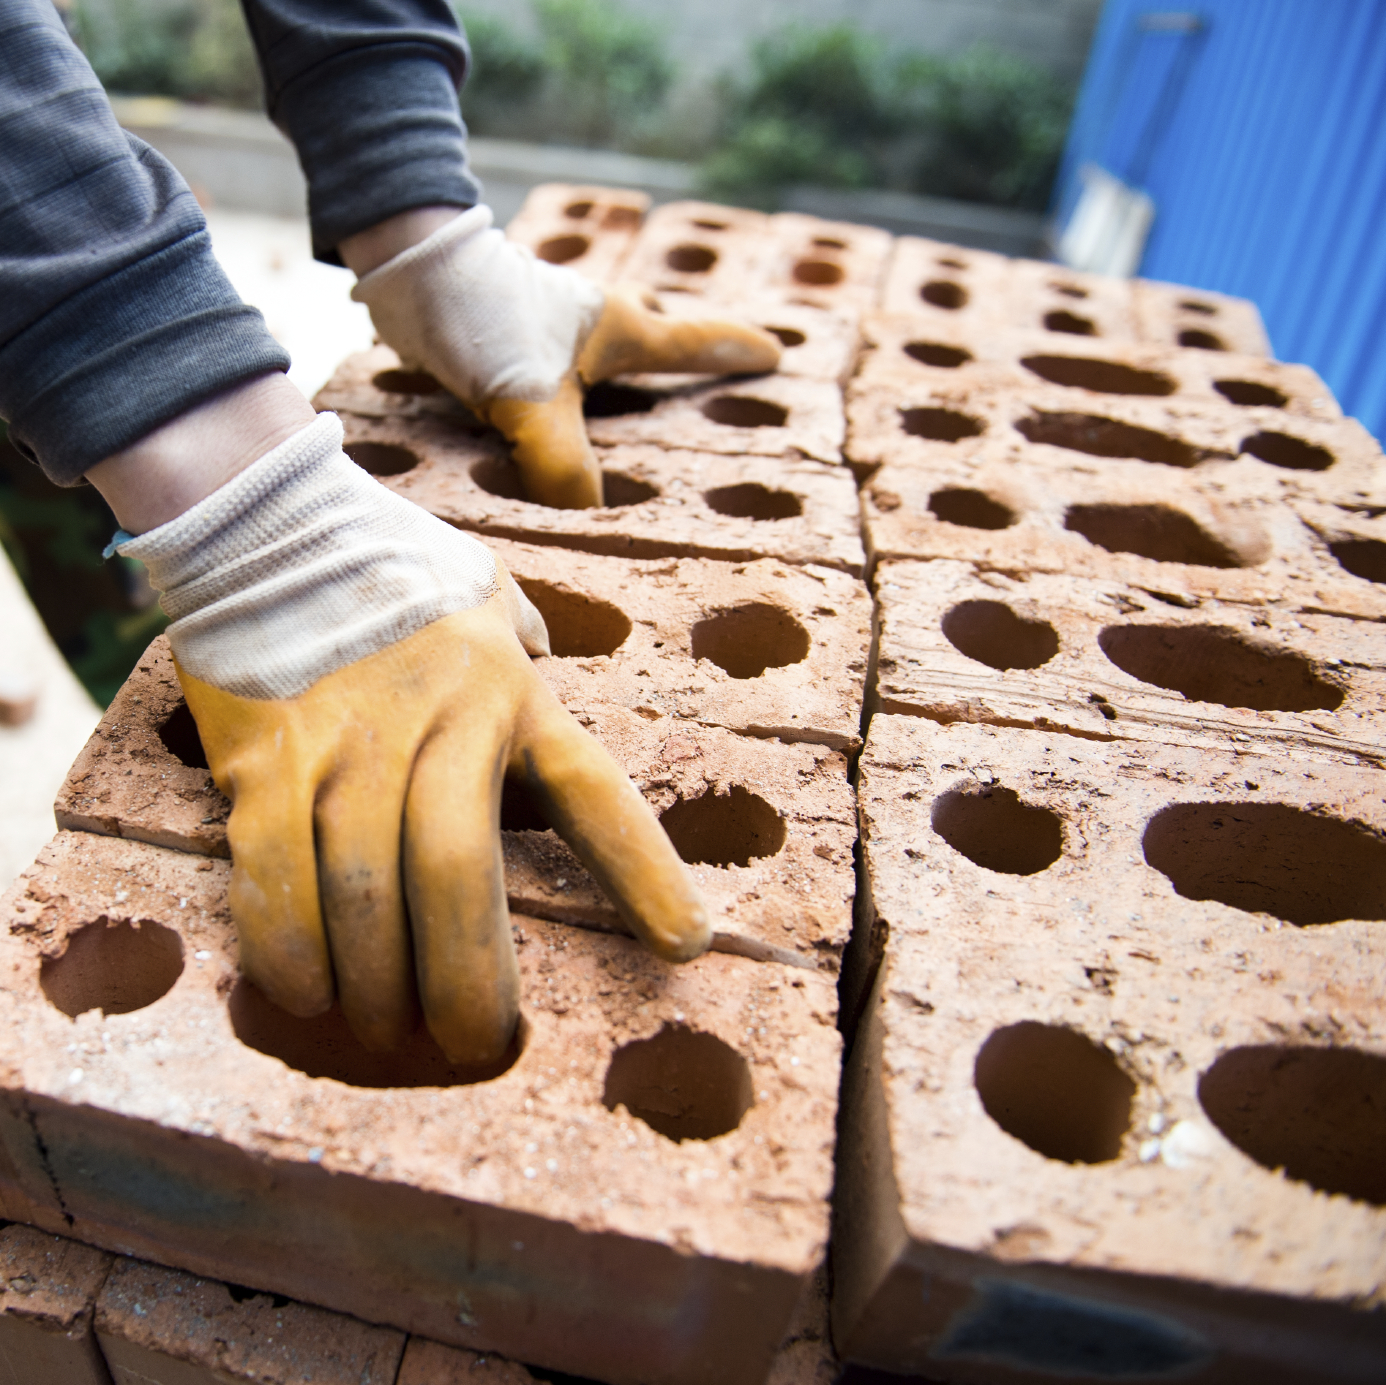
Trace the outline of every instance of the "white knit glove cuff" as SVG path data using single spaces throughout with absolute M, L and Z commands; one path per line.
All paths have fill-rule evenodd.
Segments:
M 368 305 L 379 337 L 396 351 L 407 365 L 427 370 L 460 399 L 477 405 L 501 398 L 539 403 L 552 399 L 605 305 L 602 289 L 576 272 L 547 264 L 493 228 L 491 209 L 481 204 L 454 218 L 425 240 L 365 275 L 352 290 L 352 298 Z
M 496 561 L 483 545 L 392 493 L 354 464 L 341 450 L 343 427 L 334 413 L 321 416 L 181 516 L 119 546 L 120 553 L 143 561 L 172 621 L 167 634 L 182 668 L 200 680 L 242 697 L 265 699 L 296 697 L 325 675 L 379 651 L 444 616 L 480 605 L 499 589 Z

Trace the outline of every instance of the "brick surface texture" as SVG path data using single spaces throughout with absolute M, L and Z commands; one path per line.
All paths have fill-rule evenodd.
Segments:
M 588 391 L 587 428 L 606 480 L 602 508 L 563 512 L 529 502 L 502 437 L 383 346 L 347 358 L 315 402 L 342 417 L 350 455 L 384 485 L 491 544 L 548 622 L 555 652 L 537 670 L 659 813 L 711 907 L 714 949 L 682 968 L 654 961 L 626 936 L 605 895 L 521 792 L 507 790 L 500 825 L 525 1015 L 513 1052 L 485 1073 L 453 1070 L 423 1030 L 399 1054 L 366 1054 L 336 1013 L 301 1022 L 276 1011 L 241 979 L 226 900 L 228 803 L 212 782 L 164 640 L 151 646 L 69 774 L 55 806 L 60 832 L 0 903 L 0 1215 L 0 1360 L 16 1380 L 519 1385 L 557 1373 L 620 1385 L 818 1385 L 899 1377 L 970 1385 L 1176 1379 L 1200 1385 L 1364 1385 L 1386 1378 L 1386 942 L 1386 471 L 1380 449 L 1308 367 L 1274 361 L 1254 304 L 1176 285 L 1112 279 L 857 226 L 576 185 L 537 188 L 507 232 L 539 256 L 605 284 L 634 283 L 666 315 L 733 315 L 779 337 L 782 369 L 759 378 L 628 376 Z

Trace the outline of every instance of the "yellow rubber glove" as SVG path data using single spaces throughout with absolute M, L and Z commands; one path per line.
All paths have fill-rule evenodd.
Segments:
M 182 684 L 216 782 L 231 800 L 232 902 L 245 974 L 276 1003 L 300 1017 L 320 1013 L 338 999 L 355 1034 L 371 1049 L 397 1047 L 422 1017 L 449 1060 L 466 1067 L 495 1061 L 511 1043 L 518 1016 L 518 972 L 508 921 L 499 836 L 500 787 L 506 774 L 517 777 L 608 893 L 632 932 L 661 957 L 678 962 L 700 954 L 711 940 L 707 915 L 691 879 L 647 804 L 601 747 L 567 714 L 535 671 L 523 646 L 546 649 L 542 620 L 484 547 L 383 489 L 340 453 L 341 428 L 334 416 L 324 416 L 175 521 L 120 546 L 146 563 L 174 621 L 169 631 Z
M 665 317 L 649 292 L 633 285 L 604 290 L 573 271 L 544 263 L 491 227 L 490 209 L 480 205 L 458 216 L 423 241 L 362 276 L 352 296 L 368 305 L 377 331 L 409 367 L 426 370 L 509 439 L 530 499 L 555 507 L 580 508 L 602 504 L 600 470 L 588 441 L 582 411 L 583 388 L 617 375 L 638 372 L 745 374 L 774 370 L 781 356 L 778 341 L 763 330 L 721 318 L 694 320 Z

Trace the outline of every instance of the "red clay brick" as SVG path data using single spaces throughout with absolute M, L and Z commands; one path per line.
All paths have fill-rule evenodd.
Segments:
M 681 201 L 662 205 L 649 214 L 624 266 L 623 277 L 661 291 L 687 293 L 718 302 L 737 303 L 745 294 L 764 290 L 773 249 L 769 217 L 763 213 L 694 201 Z
M 531 189 L 521 209 L 506 227 L 506 236 L 533 250 L 540 259 L 572 268 L 599 282 L 610 283 L 617 280 L 650 204 L 649 196 L 640 192 L 582 185 L 542 184 Z
M 495 1355 L 483 1355 L 415 1336 L 407 1342 L 396 1385 L 531 1385 L 536 1379 L 525 1367 Z
M 854 821 L 846 758 L 826 747 L 743 736 L 662 715 L 649 706 L 641 713 L 591 698 L 573 709 L 661 814 L 676 807 L 691 838 L 676 837 L 714 917 L 714 949 L 835 973 L 852 928 Z M 152 643 L 79 759 L 54 808 L 61 827 L 163 844 L 182 851 L 225 859 L 228 805 L 205 768 L 187 768 L 188 801 L 151 790 L 181 766 L 158 732 L 171 716 L 184 734 L 168 737 L 187 758 L 201 759 L 201 746 L 182 701 L 164 638 Z M 508 900 L 515 912 L 605 931 L 622 932 L 624 927 L 604 892 L 521 794 L 501 811 Z M 132 763 L 125 746 L 135 739 L 149 747 L 147 757 Z M 15 910 L 32 913 L 36 906 L 21 899 Z
M 92 1329 L 93 1310 L 97 1295 L 112 1263 L 109 1255 L 84 1245 L 26 1226 L 11 1224 L 0 1230 L 0 1378 L 9 1385 L 110 1385 L 105 1366 Z
M 1386 761 L 1386 649 L 1373 624 L 1263 606 L 1232 605 L 1205 598 L 1184 608 L 1131 584 L 1062 575 L 981 572 L 962 562 L 889 561 L 878 566 L 879 634 L 877 705 L 884 712 L 921 716 L 940 723 L 960 721 L 1064 732 L 1096 740 L 1143 740 L 1373 763 Z
M 1075 271 L 1064 266 L 1027 259 L 1012 260 L 1005 284 L 1005 316 L 1016 328 L 1044 331 L 1051 341 L 1104 339 L 1110 341 L 1128 341 L 1137 336 L 1136 312 L 1129 280 Z
M 1368 1381 L 1386 1363 L 1386 1333 L 1374 1308 L 1386 1266 L 1386 1189 L 1376 1157 L 1386 1042 L 1378 998 L 1386 978 L 1386 947 L 1380 937 L 1383 814 L 1380 773 L 1259 755 L 1130 744 L 1096 745 L 1070 737 L 878 716 L 861 763 L 864 854 L 885 959 L 846 1073 L 835 1229 L 835 1341 L 845 1356 L 884 1369 L 978 1382 L 1028 1371 L 1074 1380 L 1096 1359 L 1112 1374 L 1186 1370 L 1201 1381 Z
M 853 387 L 857 393 L 874 387 L 985 391 L 1028 391 L 1042 386 L 1061 387 L 1085 410 L 1102 409 L 1109 399 L 1133 396 L 1167 397 L 1228 413 L 1229 420 L 1247 419 L 1246 408 L 1273 409 L 1293 418 L 1338 419 L 1342 414 L 1329 388 L 1311 368 L 1252 356 L 1236 356 L 1129 341 L 1062 339 L 1044 332 L 973 328 L 963 321 L 926 330 L 915 316 L 875 314 L 863 319 L 864 356 Z M 1259 413 L 1257 419 L 1273 419 L 1277 413 Z
M 1270 345 L 1258 310 L 1254 302 L 1185 286 L 1138 279 L 1131 282 L 1137 334 L 1143 341 L 1231 352 L 1247 356 L 1271 356 Z
M 845 308 L 854 315 L 873 309 L 879 296 L 893 238 L 886 231 L 854 224 L 829 221 L 789 211 L 772 216 L 770 228 L 776 249 L 768 265 L 768 288 L 790 301 L 801 301 L 820 308 L 838 310 Z
M 454 524 L 481 534 L 632 557 L 703 556 L 738 562 L 764 556 L 796 563 L 819 563 L 858 573 L 863 563 L 855 491 L 849 476 L 836 467 L 796 457 L 745 457 L 641 445 L 597 448 L 605 474 L 608 506 L 592 510 L 559 510 L 526 501 L 520 476 L 500 435 L 480 425 L 453 400 L 386 393 L 369 383 L 397 358 L 383 347 L 347 359 L 317 403 L 341 409 L 348 452 L 391 489 Z M 757 503 L 782 511 L 797 502 L 799 513 L 768 521 L 757 517 Z M 838 395 L 835 386 L 784 379 L 776 387 L 827 389 Z M 739 434 L 747 431 L 704 422 L 709 430 Z M 725 513 L 739 495 L 745 514 Z
M 44 907 L 16 914 L 7 899 L 0 952 L 4 1143 L 21 1152 L 26 1194 L 68 1218 L 83 1241 L 370 1319 L 447 1343 L 626 1385 L 638 1382 L 760 1382 L 826 1242 L 838 1071 L 835 986 L 826 975 L 716 954 L 673 968 L 624 939 L 517 917 L 524 1033 L 521 1057 L 503 1074 L 453 1074 L 423 1034 L 410 1052 L 385 1061 L 356 1049 L 335 1018 L 296 1022 L 238 988 L 234 933 L 225 908 L 226 863 L 80 832 L 59 835 L 22 893 Z M 176 933 L 183 957 L 177 980 L 147 964 L 158 933 L 136 953 L 131 942 L 155 927 Z M 100 973 L 63 968 L 72 937 L 96 922 L 104 951 Z M 45 994 L 77 1010 L 96 981 L 106 1010 L 68 1018 Z
M 404 1334 L 269 1294 L 257 1294 L 138 1260 L 117 1259 L 96 1305 L 96 1332 L 116 1385 L 226 1385 L 239 1381 L 261 1385 L 394 1385 L 404 1347 Z
M 891 314 L 907 314 L 940 325 L 965 321 L 1004 323 L 1004 297 L 1012 263 L 1006 256 L 917 237 L 896 238 L 886 270 L 879 304 L 882 311 Z

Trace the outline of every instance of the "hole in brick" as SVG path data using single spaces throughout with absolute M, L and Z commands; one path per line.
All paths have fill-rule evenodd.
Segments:
M 346 444 L 343 450 L 361 468 L 374 476 L 394 476 L 407 473 L 419 464 L 420 457 L 410 449 L 399 445 L 366 441 Z
M 675 271 L 685 273 L 705 273 L 711 270 L 718 260 L 718 253 L 710 247 L 693 244 L 684 244 L 670 248 L 665 257 L 667 266 Z M 709 225 L 704 229 L 713 229 Z
M 947 310 L 959 310 L 965 306 L 969 299 L 968 291 L 961 285 L 951 280 L 933 280 L 924 284 L 920 290 L 920 297 L 929 304 Z
M 631 633 L 632 625 L 626 614 L 613 604 L 537 580 L 516 578 L 518 585 L 539 611 L 548 629 L 552 653 L 558 657 L 594 657 L 612 655 Z
M 522 780 L 506 777 L 502 784 L 500 815 L 500 830 L 506 832 L 547 831 L 551 825 L 546 816 Z
M 586 392 L 583 405 L 584 416 L 590 418 L 604 418 L 651 412 L 660 401 L 661 396 L 656 392 L 632 386 L 603 381 L 593 385 Z
M 955 257 L 937 257 L 934 262 L 941 267 L 960 271 L 968 268 L 967 264 Z
M 934 367 L 951 369 L 960 367 L 973 359 L 972 354 L 963 348 L 936 343 L 919 341 L 907 344 L 903 349 L 905 354 L 920 363 Z
M 642 213 L 635 208 L 620 206 L 615 206 L 608 209 L 604 216 L 601 224 L 603 228 L 612 230 L 633 228 L 641 223 Z
M 691 651 L 695 660 L 708 659 L 736 679 L 757 678 L 768 669 L 788 666 L 806 660 L 810 650 L 810 638 L 806 629 L 788 612 L 770 603 L 754 602 L 716 612 L 698 621 L 691 629 Z
M 1110 552 L 1130 553 L 1154 560 L 1226 569 L 1253 565 L 1183 512 L 1161 505 L 1093 505 L 1070 507 L 1065 516 L 1065 528 Z
M 640 504 L 657 497 L 660 493 L 657 487 L 645 481 L 617 471 L 604 470 L 602 474 L 604 508 L 618 508 Z
M 1095 456 L 1137 460 L 1190 469 L 1206 458 L 1204 452 L 1181 440 L 1163 433 L 1103 417 L 1078 413 L 1037 413 L 1017 421 L 1014 426 L 1029 442 L 1054 446 Z
M 1082 1034 L 1062 1026 L 1026 1021 L 994 1031 L 979 1051 L 974 1066 L 974 1082 L 986 1113 L 1006 1132 L 1046 1157 L 1071 1163 L 1104 1163 L 1118 1158 L 1129 1125 L 1136 1086 L 1109 1051 Z
M 519 501 L 528 501 L 520 470 L 505 458 L 489 458 L 474 464 L 469 473 L 477 487 L 496 497 Z M 615 508 L 642 503 L 659 495 L 658 488 L 648 483 L 620 472 L 603 470 L 603 507 Z
M 1048 621 L 1023 619 L 1003 602 L 988 600 L 970 600 L 953 607 L 942 617 L 941 628 L 946 637 L 963 655 L 999 670 L 1037 668 L 1053 658 L 1059 649 L 1058 633 Z
M 591 212 L 594 204 L 590 201 L 577 201 L 570 204 L 565 208 L 565 216 L 577 220 L 585 219 Z
M 935 407 L 915 407 L 900 410 L 902 428 L 909 435 L 942 442 L 954 442 L 981 435 L 985 430 L 985 424 L 980 420 L 953 410 Z
M 1164 373 L 1140 369 L 1116 362 L 1093 358 L 1039 355 L 1022 358 L 1021 365 L 1049 383 L 1108 394 L 1163 397 L 1173 394 L 1177 388 L 1176 382 Z
M 1013 789 L 978 784 L 949 791 L 935 801 L 931 819 L 933 828 L 950 846 L 983 868 L 1004 874 L 1029 875 L 1045 870 L 1061 856 L 1063 836 L 1060 817 L 1049 809 L 1025 804 Z
M 827 249 L 840 250 L 848 249 L 847 242 L 839 238 L 825 236 L 813 237 L 811 243 L 816 247 Z
M 700 229 L 720 232 L 728 229 L 728 223 L 721 221 L 706 219 L 694 219 L 691 224 Z
M 536 249 L 536 257 L 548 263 L 559 265 L 571 262 L 586 253 L 590 247 L 591 243 L 588 237 L 580 235 L 564 235 L 546 239 Z
M 1227 348 L 1221 339 L 1213 333 L 1200 329 L 1186 329 L 1179 332 L 1177 340 L 1179 345 L 1184 347 L 1212 351 L 1225 351 Z
M 1258 1045 L 1234 1049 L 1222 1055 L 1201 1077 L 1197 1092 L 1205 1113 L 1229 1141 L 1262 1166 L 1307 1183 L 1317 1190 L 1383 1206 L 1386 1200 L 1386 1058 L 1354 1049 Z
M 200 769 L 209 768 L 205 752 L 195 720 L 186 702 L 180 701 L 173 711 L 158 727 L 159 738 L 171 755 L 185 766 Z
M 354 1087 L 375 1089 L 461 1086 L 494 1080 L 514 1065 L 523 1050 L 527 1026 L 522 1018 L 508 1050 L 494 1063 L 472 1067 L 458 1067 L 451 1064 L 422 1023 L 398 1051 L 378 1054 L 364 1047 L 352 1032 L 340 1007 L 335 1004 L 323 1014 L 304 1020 L 277 1007 L 243 976 L 231 992 L 227 1006 L 233 1029 L 240 1042 L 312 1078 L 326 1078 Z
M 1059 333 L 1083 336 L 1097 336 L 1098 332 L 1095 324 L 1091 319 L 1060 309 L 1044 314 L 1043 325 L 1047 330 Z
M 1284 803 L 1183 803 L 1167 806 L 1151 819 L 1142 838 L 1146 861 L 1169 879 L 1178 895 L 1196 901 L 1212 900 L 1252 913 L 1264 913 L 1302 927 L 1351 919 L 1386 920 L 1386 840 L 1364 824 L 1316 814 Z
M 791 492 L 769 488 L 759 483 L 750 482 L 712 489 L 704 494 L 704 499 L 713 510 L 725 516 L 759 521 L 778 520 L 796 517 L 802 515 L 802 504 L 798 496 Z
M 43 960 L 40 970 L 40 985 L 51 1004 L 72 1018 L 96 1008 L 107 1015 L 131 1013 L 153 1004 L 172 989 L 183 971 L 183 945 L 178 933 L 153 921 L 110 923 L 103 917 L 70 935 L 63 955 Z
M 1216 306 L 1205 302 L 1194 300 L 1183 300 L 1178 305 L 1180 309 L 1206 316 L 1212 316 L 1217 314 L 1218 310 Z
M 1336 462 L 1335 455 L 1325 448 L 1312 444 L 1292 435 L 1266 430 L 1246 438 L 1241 445 L 1241 450 L 1279 468 L 1309 471 L 1325 471 Z
M 749 866 L 751 860 L 774 856 L 783 848 L 786 837 L 785 822 L 769 802 L 739 785 L 733 785 L 728 792 L 719 794 L 710 786 L 699 798 L 678 800 L 661 814 L 660 822 L 680 857 L 689 864 L 707 864 L 719 867 Z
M 1344 539 L 1329 543 L 1329 550 L 1343 569 L 1352 575 L 1372 582 L 1386 583 L 1386 542 L 1372 539 Z
M 736 1129 L 754 1102 L 751 1069 L 744 1057 L 716 1036 L 680 1025 L 665 1024 L 656 1036 L 623 1045 L 613 1054 L 604 1085 L 603 1104 L 612 1112 L 620 1105 L 660 1134 L 675 1141 L 712 1139 Z
M 778 403 L 748 396 L 722 395 L 710 399 L 702 405 L 701 411 L 706 418 L 721 425 L 744 428 L 771 427 L 784 427 L 788 419 L 788 410 Z
M 1077 286 L 1060 282 L 1051 282 L 1048 287 L 1057 294 L 1076 300 L 1086 299 L 1089 295 L 1087 290 Z
M 1230 379 L 1214 381 L 1214 388 L 1230 402 L 1240 406 L 1284 407 L 1288 402 L 1288 396 L 1278 389 L 1258 382 Z
M 1086 505 L 1070 507 L 1065 516 L 1065 528 L 1110 552 L 1130 553 L 1154 560 L 1226 569 L 1254 565 L 1207 531 L 1187 514 L 1162 505 Z
M 957 525 L 987 530 L 1005 529 L 1018 521 L 1018 515 L 1011 508 L 981 491 L 968 488 L 956 487 L 941 489 L 932 493 L 928 505 L 929 510 L 940 520 Z
M 436 393 L 442 388 L 440 384 L 432 375 L 422 371 L 409 371 L 401 369 L 386 369 L 375 374 L 372 382 L 374 386 L 384 392 L 411 395 L 426 395 Z
M 1216 703 L 1230 707 L 1282 711 L 1335 710 L 1343 702 L 1343 690 L 1318 676 L 1311 659 L 1266 643 L 1250 641 L 1232 628 L 1192 625 L 1127 625 L 1105 627 L 1097 641 L 1110 662 L 1141 681 L 1180 692 L 1190 700 Z
M 804 344 L 807 339 L 805 333 L 799 329 L 773 326 L 769 326 L 764 329 L 776 338 L 785 348 L 793 348 Z
M 802 260 L 795 264 L 792 271 L 792 276 L 797 283 L 814 286 L 833 286 L 838 284 L 844 279 L 844 272 L 841 266 L 826 260 Z

